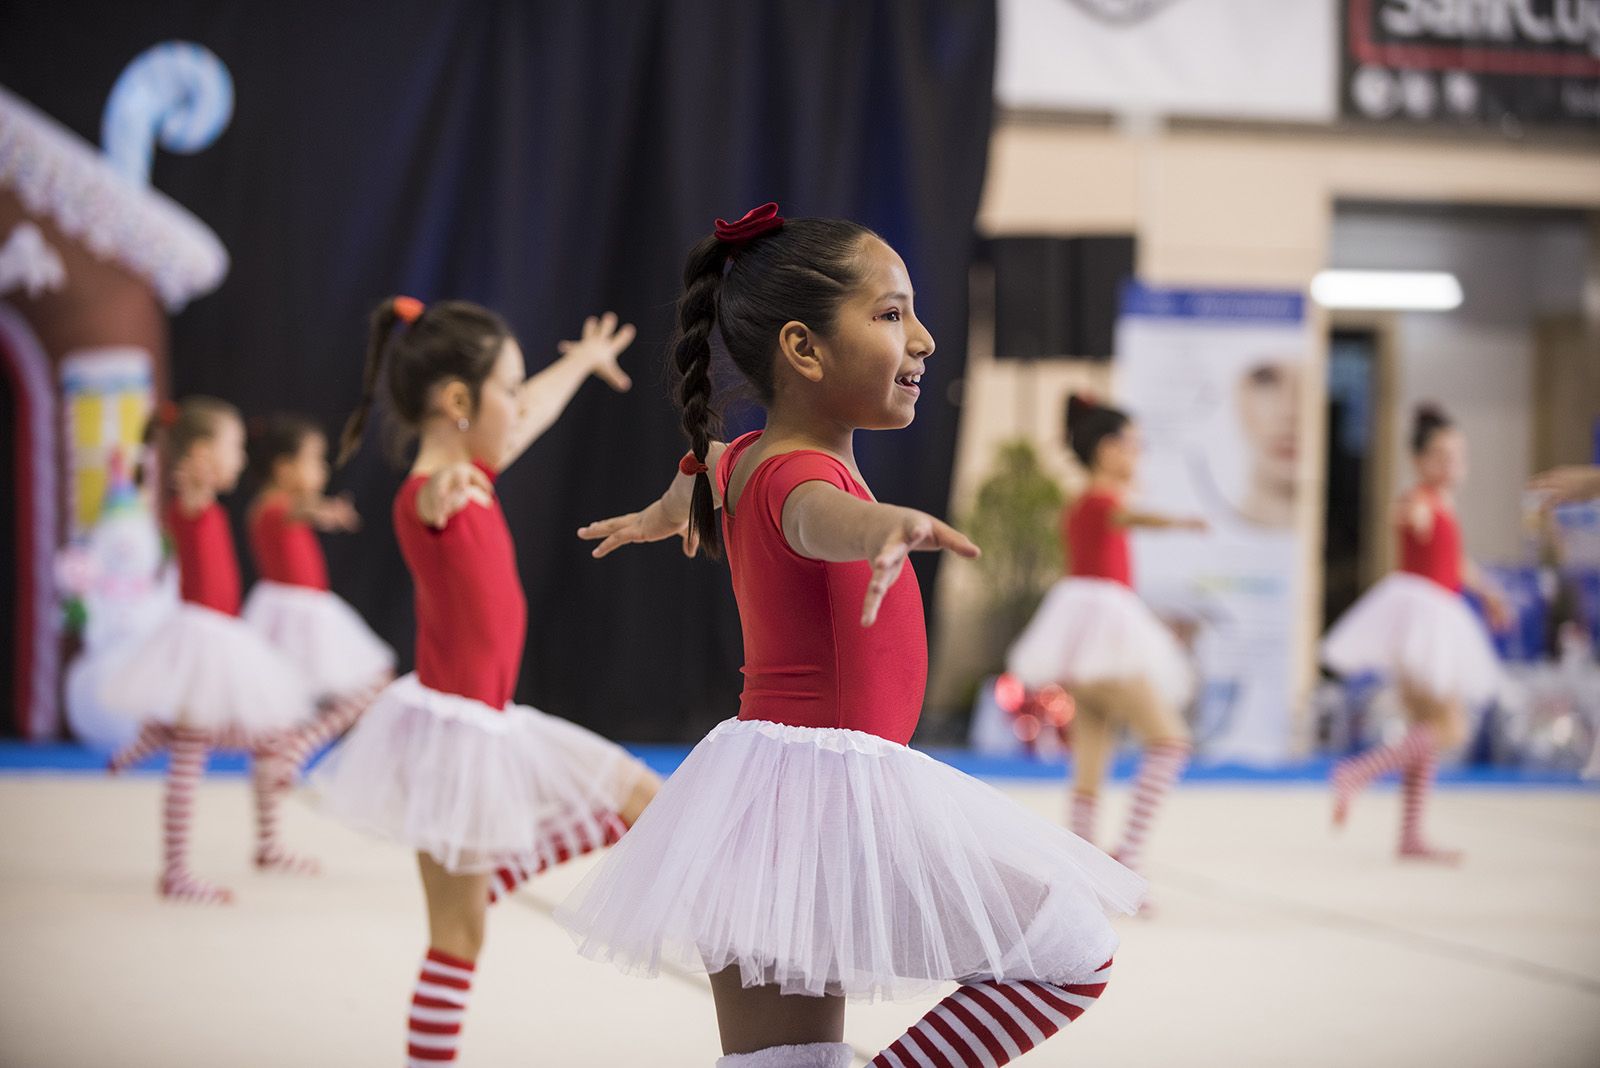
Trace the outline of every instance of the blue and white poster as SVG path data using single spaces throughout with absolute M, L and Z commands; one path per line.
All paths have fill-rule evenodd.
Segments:
M 1149 288 L 1132 282 L 1124 291 L 1116 344 L 1117 403 L 1134 417 L 1145 441 L 1134 500 L 1160 513 L 1203 516 L 1210 528 L 1203 533 L 1154 532 L 1134 537 L 1135 577 L 1140 594 L 1175 628 L 1192 655 L 1202 684 L 1190 718 L 1201 755 L 1209 759 L 1273 765 L 1290 757 L 1295 701 L 1295 640 L 1305 594 L 1294 533 L 1300 501 L 1300 418 L 1308 344 L 1304 297 L 1300 292 Z

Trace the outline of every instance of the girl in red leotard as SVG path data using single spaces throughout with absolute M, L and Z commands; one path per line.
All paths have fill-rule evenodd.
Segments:
M 842 1036 L 845 999 L 909 995 L 955 980 L 962 986 L 873 1061 L 874 1068 L 929 1063 L 997 1065 L 1020 1055 L 1088 1008 L 1104 987 L 1117 938 L 1104 913 L 1136 908 L 1144 881 L 1083 841 L 1023 810 L 991 788 L 907 747 L 922 706 L 927 662 L 922 601 L 908 552 L 945 549 L 976 556 L 969 540 L 928 514 L 875 501 L 855 462 L 855 430 L 900 428 L 911 422 L 934 341 L 913 312 L 913 290 L 905 264 L 884 240 L 852 222 L 816 219 L 784 222 L 771 204 L 701 240 L 689 253 L 674 356 L 689 452 L 665 496 L 645 510 L 585 527 L 600 557 L 621 544 L 682 536 L 687 549 L 727 555 L 743 630 L 746 678 L 738 716 L 715 727 L 665 785 L 649 813 L 558 913 L 585 955 L 650 975 L 665 961 L 710 973 L 726 1068 L 809 1068 L 850 1064 Z M 717 444 L 710 381 L 713 331 L 767 408 L 766 429 Z
M 241 579 L 229 520 L 217 497 L 234 489 L 245 462 L 243 424 L 234 406 L 213 398 L 191 397 L 177 405 L 164 405 L 152 421 L 148 437 L 158 448 L 160 469 L 166 475 L 161 508 L 162 522 L 174 547 L 179 571 L 181 604 L 165 622 L 128 647 L 106 677 L 101 696 L 107 706 L 142 722 L 138 739 L 113 757 L 109 768 L 116 773 L 160 749 L 170 750 L 164 805 L 164 863 L 158 891 L 166 898 L 199 903 L 227 903 L 232 892 L 195 877 L 188 864 L 188 834 L 195 790 L 211 748 L 245 748 L 251 752 L 258 820 L 256 866 L 269 870 L 303 871 L 307 867 L 277 843 L 277 813 L 289 778 L 280 753 L 285 738 L 307 723 L 313 706 L 300 671 L 239 619 Z
M 1073 694 L 1076 711 L 1072 726 L 1074 780 L 1069 822 L 1074 833 L 1092 842 L 1101 783 L 1115 751 L 1117 733 L 1125 724 L 1137 734 L 1144 749 L 1126 829 L 1113 856 L 1138 870 L 1144 843 L 1160 803 L 1188 762 L 1191 741 L 1181 711 L 1194 691 L 1191 667 L 1170 631 L 1133 592 L 1128 533 L 1130 528 L 1203 530 L 1204 520 L 1169 517 L 1135 509 L 1127 501 L 1139 455 L 1138 429 L 1124 412 L 1071 396 L 1068 401 L 1065 426 L 1068 443 L 1091 476 L 1088 489 L 1063 512 L 1063 535 L 1070 574 L 1054 585 L 1008 654 L 1007 671 L 1033 690 L 1054 683 Z
M 1498 630 L 1510 622 L 1505 602 L 1466 554 L 1454 505 L 1454 492 L 1466 473 L 1466 445 L 1463 436 L 1439 408 L 1425 404 L 1416 411 L 1411 443 L 1418 484 L 1399 501 L 1396 526 L 1400 547 L 1400 566 L 1353 605 L 1330 630 L 1322 646 L 1323 661 L 1339 675 L 1378 673 L 1397 686 L 1409 724 L 1403 740 L 1338 762 L 1332 774 L 1335 824 L 1343 825 L 1354 796 L 1378 776 L 1391 771 L 1402 772 L 1403 813 L 1399 851 L 1401 858 L 1454 862 L 1460 854 L 1431 847 L 1421 832 L 1423 807 L 1432 783 L 1440 750 L 1465 741 L 1467 709 L 1492 699 L 1502 683 L 1496 653 L 1484 628 L 1460 595 L 1465 587 L 1482 595 L 1492 625 Z
M 561 343 L 562 357 L 533 377 L 525 377 L 522 351 L 501 317 L 472 303 L 451 300 L 424 306 L 412 297 L 385 300 L 372 315 L 363 400 L 345 429 L 344 457 L 356 450 L 380 380 L 398 425 L 420 437 L 416 458 L 393 503 L 394 530 L 416 590 L 416 670 L 387 686 L 313 777 L 329 813 L 355 827 L 403 842 L 416 850 L 429 919 L 429 943 L 411 1007 L 407 1065 L 432 1067 L 454 1060 L 491 896 L 554 864 L 614 841 L 654 795 L 657 778 L 621 748 L 573 724 L 512 701 L 523 653 L 527 611 L 511 534 L 494 488 L 496 477 L 556 420 L 591 373 L 620 391 L 630 385 L 616 358 L 634 336 L 612 316 L 586 322 L 582 341 Z
M 318 532 L 353 531 L 360 520 L 348 498 L 323 496 L 328 479 L 327 438 L 313 421 L 282 413 L 253 428 L 250 453 L 254 479 L 260 487 L 249 514 L 249 542 L 259 578 L 244 604 L 243 617 L 302 670 L 320 707 L 315 723 L 295 735 L 284 756 L 296 770 L 312 751 L 347 730 L 393 676 L 394 653 L 344 600 L 332 592 Z

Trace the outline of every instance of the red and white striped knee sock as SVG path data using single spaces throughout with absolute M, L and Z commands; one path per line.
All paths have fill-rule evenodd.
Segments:
M 591 818 L 553 827 L 540 845 L 536 855 L 514 865 L 497 869 L 491 880 L 489 888 L 489 903 L 493 904 L 513 894 L 519 886 L 545 871 L 578 857 L 615 844 L 627 830 L 627 824 L 614 812 L 600 811 Z
M 456 1061 L 463 1020 L 469 999 L 475 964 L 430 947 L 423 962 L 411 1004 L 409 1022 L 407 1068 L 425 1068 Z
M 1428 843 L 1422 832 L 1422 823 L 1426 800 L 1432 788 L 1437 769 L 1437 750 L 1430 748 L 1412 762 L 1402 773 L 1402 820 L 1399 853 L 1402 858 L 1427 860 L 1445 863 L 1456 863 L 1462 858 L 1459 851 L 1436 848 Z
M 210 738 L 205 732 L 176 728 L 171 731 L 169 765 L 164 802 L 164 863 L 159 885 L 159 893 L 167 899 L 204 904 L 224 904 L 232 901 L 232 892 L 196 878 L 188 868 L 188 841 L 196 789 L 204 770 Z
M 938 1004 L 912 1028 L 871 1061 L 868 1068 L 995 1068 L 1023 1055 L 1084 1013 L 1100 997 L 1109 981 L 1112 961 L 1098 969 L 1094 982 L 1082 984 L 1050 984 L 1032 981 L 985 981 L 962 986 Z
M 257 833 L 254 863 L 260 869 L 287 873 L 312 875 L 320 873 L 320 865 L 315 859 L 296 855 L 285 850 L 281 843 L 279 822 L 282 802 L 288 791 L 286 762 L 279 749 L 258 749 L 252 753 L 252 786 L 256 809 Z
M 1438 747 L 1431 727 L 1420 724 L 1412 726 L 1401 740 L 1393 745 L 1375 748 L 1338 762 L 1332 771 L 1331 782 L 1334 798 L 1334 823 L 1342 826 L 1348 815 L 1349 807 L 1358 793 L 1381 775 L 1401 770 L 1433 755 Z
M 1182 773 L 1189 761 L 1190 747 L 1186 742 L 1157 742 L 1145 748 L 1136 777 L 1133 799 L 1122 841 L 1114 855 L 1121 863 L 1135 870 L 1140 870 L 1145 841 L 1153 825 L 1156 813 L 1166 795 Z
M 1075 790 L 1071 794 L 1069 806 L 1069 828 L 1074 835 L 1092 844 L 1095 837 L 1098 805 L 1098 795 L 1080 792 Z
M 298 772 L 311 755 L 349 729 L 391 680 L 386 676 L 368 687 L 329 699 L 316 717 L 302 727 L 290 733 L 282 743 L 281 752 L 292 772 Z
M 151 720 L 143 723 L 136 738 L 113 755 L 108 761 L 107 770 L 113 774 L 119 773 L 142 761 L 157 752 L 170 746 L 174 729 L 166 724 Z

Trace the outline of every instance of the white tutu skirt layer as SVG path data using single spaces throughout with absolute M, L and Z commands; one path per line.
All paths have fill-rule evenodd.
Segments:
M 596 841 L 602 836 L 597 814 L 619 810 L 644 768 L 624 749 L 577 725 L 526 706 L 508 705 L 502 712 L 476 700 L 427 688 L 411 673 L 386 686 L 350 732 L 310 777 L 321 806 L 330 816 L 363 831 L 397 841 L 428 854 L 453 873 L 482 873 L 537 857 L 552 828 L 586 826 Z
M 244 619 L 304 672 L 311 690 L 319 699 L 333 697 L 364 689 L 392 673 L 395 660 L 393 650 L 372 632 L 360 615 L 348 603 L 329 591 L 260 580 L 252 589 L 241 612 Z
M 296 725 L 311 716 L 315 706 L 300 670 L 238 618 L 190 603 L 181 603 L 159 624 L 110 653 L 99 683 L 99 696 L 105 707 L 134 721 L 154 720 L 176 726 L 253 737 Z
M 1009 650 L 1006 669 L 1031 689 L 1054 683 L 1064 686 L 1136 678 L 1147 678 L 1159 694 L 1178 708 L 1186 705 L 1194 693 L 1194 676 L 1189 661 L 1172 633 L 1131 589 L 1115 581 L 1073 576 L 1054 583 L 1026 628 Z
M 1024 810 L 994 789 L 912 749 L 860 731 L 729 720 L 714 728 L 665 784 L 638 822 L 555 914 L 585 955 L 635 974 L 654 975 L 664 963 L 706 973 L 738 966 L 744 985 L 777 984 L 784 993 L 894 999 L 924 993 L 949 980 L 996 978 L 1066 981 L 1085 979 L 1113 955 L 1119 940 L 1105 914 L 1135 910 L 1146 888 L 1144 880 L 1074 835 Z
M 1391 679 L 1401 678 L 1440 700 L 1460 700 L 1474 707 L 1497 697 L 1504 682 L 1498 659 L 1486 629 L 1461 596 L 1426 578 L 1403 572 L 1393 572 L 1370 589 L 1332 627 L 1322 643 L 1322 661 L 1340 676 L 1375 672 Z

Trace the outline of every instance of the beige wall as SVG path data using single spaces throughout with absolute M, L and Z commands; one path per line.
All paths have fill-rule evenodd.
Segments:
M 1033 116 L 1002 117 L 991 143 L 989 173 L 977 223 L 983 235 L 1133 233 L 1138 237 L 1139 275 L 1155 284 L 1248 285 L 1306 288 L 1313 274 L 1328 263 L 1335 202 L 1357 200 L 1571 207 L 1600 210 L 1600 152 L 1592 148 L 1426 140 L 1314 130 L 1124 129 Z M 1298 526 L 1309 595 L 1297 634 L 1297 677 L 1308 687 L 1316 672 L 1313 653 L 1321 600 L 1319 559 L 1322 518 L 1324 374 L 1308 375 L 1302 450 L 1305 492 Z M 998 435 L 973 423 L 1007 425 L 1007 378 L 1019 372 L 975 350 L 953 492 L 955 511 L 959 515 Z M 953 622 L 963 614 L 964 570 L 950 566 L 941 580 L 942 617 Z M 1039 386 L 1041 409 L 1058 389 L 1057 371 L 1044 367 Z M 1315 312 L 1313 367 L 1323 366 L 1325 321 Z

